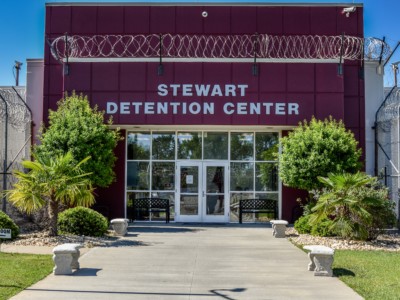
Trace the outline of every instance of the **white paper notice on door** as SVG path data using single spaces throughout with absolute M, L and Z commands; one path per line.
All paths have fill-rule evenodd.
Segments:
M 186 184 L 193 184 L 193 175 L 187 175 L 186 178 Z

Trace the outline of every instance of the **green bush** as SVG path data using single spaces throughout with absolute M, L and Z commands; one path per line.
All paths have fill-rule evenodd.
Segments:
M 323 121 L 312 118 L 310 122 L 305 121 L 301 123 L 287 136 L 280 139 L 280 142 L 282 151 L 279 155 L 279 175 L 284 185 L 290 187 L 312 191 L 322 188 L 323 184 L 317 180 L 318 176 L 326 176 L 330 172 L 348 172 L 353 173 L 360 169 L 360 163 L 361 149 L 357 148 L 357 142 L 352 132 L 346 129 L 342 121 L 336 121 L 331 117 Z
M 19 228 L 14 222 L 8 215 L 1 211 L 0 212 L 0 228 L 3 229 L 11 229 L 11 238 L 14 239 L 19 235 Z
M 323 219 L 316 225 L 312 226 L 311 233 L 311 235 L 316 236 L 327 237 L 334 236 L 336 235 L 332 229 L 333 225 L 333 221 L 329 219 Z
M 311 225 L 309 223 L 310 216 L 309 215 L 305 215 L 296 220 L 294 224 L 294 228 L 301 234 L 310 234 L 312 229 Z
M 347 239 L 368 240 L 376 238 L 378 234 L 385 230 L 386 228 L 394 226 L 396 219 L 394 211 L 394 204 L 389 200 L 387 188 L 381 186 L 377 178 L 359 172 L 355 174 L 344 173 L 328 174 L 328 177 L 320 177 L 318 178 L 326 187 L 325 191 L 319 196 L 317 203 L 313 208 L 309 223 L 313 225 L 319 224 L 323 220 L 329 218 L 332 220 L 332 227 L 335 233 L 340 236 Z
M 58 224 L 60 233 L 67 233 L 79 235 L 92 236 L 103 236 L 107 232 L 108 228 L 108 220 L 104 216 L 97 212 L 91 209 L 83 207 L 78 207 L 69 209 L 59 214 Z
M 308 214 L 301 217 L 294 223 L 294 227 L 298 232 L 300 234 L 310 234 L 316 236 L 320 236 L 324 237 L 331 236 L 335 236 L 335 234 L 333 230 L 332 229 L 333 221 L 329 219 L 323 219 L 319 222 L 317 224 L 311 225 L 310 221 L 311 215 Z

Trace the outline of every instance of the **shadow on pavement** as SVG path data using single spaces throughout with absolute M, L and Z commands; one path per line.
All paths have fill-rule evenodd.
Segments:
M 73 276 L 97 276 L 97 272 L 101 271 L 103 269 L 91 268 L 81 268 L 73 273 Z

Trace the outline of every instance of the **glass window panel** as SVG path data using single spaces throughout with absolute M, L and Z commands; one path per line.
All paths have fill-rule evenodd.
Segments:
M 199 167 L 197 166 L 182 166 L 180 172 L 180 183 L 181 193 L 199 193 Z
M 175 163 L 171 162 L 153 162 L 152 165 L 152 190 L 174 190 L 175 184 L 174 185 L 175 171 Z
M 253 191 L 254 189 L 253 185 L 254 181 L 254 164 L 252 163 L 231 163 L 231 177 L 230 186 L 232 191 Z
M 224 190 L 224 167 L 218 166 L 207 166 L 206 169 L 206 215 L 224 215 L 224 201 L 225 197 Z
M 256 160 L 267 161 L 276 161 L 279 148 L 279 144 L 278 133 L 256 133 Z
M 179 132 L 178 135 L 178 159 L 201 159 L 202 157 L 202 136 L 201 132 Z
M 166 192 L 160 191 L 162 192 L 153 192 L 151 193 L 152 197 L 155 197 L 169 200 L 170 214 L 170 221 L 172 221 L 174 220 L 175 212 L 175 194 L 172 192 Z M 165 219 L 164 220 L 165 222 Z
M 279 197 L 279 193 L 277 192 L 275 193 L 256 193 L 255 196 L 256 199 L 271 199 L 277 201 L 278 201 Z
M 267 222 L 273 219 L 274 219 L 274 217 L 273 213 L 258 213 L 254 215 L 255 219 L 255 222 Z M 279 193 L 256 193 L 256 194 L 255 198 L 262 199 L 270 199 L 274 200 L 278 202 L 279 195 L 277 194 Z
M 231 160 L 253 160 L 254 158 L 254 142 L 253 144 L 254 138 L 254 134 L 252 133 L 232 133 L 231 136 Z
M 149 220 L 149 214 L 148 210 L 138 210 L 136 211 L 136 215 L 134 216 L 133 204 L 133 200 L 136 199 L 141 198 L 145 198 L 149 197 L 149 193 L 147 192 L 128 192 L 127 195 L 127 218 L 130 220 Z
M 228 133 L 224 132 L 225 133 L 217 132 L 205 132 L 204 135 L 204 159 L 219 159 L 224 160 L 228 159 Z
M 224 167 L 216 166 L 209 166 L 207 167 L 206 182 L 206 192 L 209 193 L 223 193 L 224 191 Z
M 149 170 L 149 163 L 147 162 L 127 162 L 127 189 L 130 190 L 148 190 L 149 188 L 150 173 Z
M 150 149 L 151 135 L 148 133 L 132 133 L 132 132 L 128 134 L 127 141 L 127 152 L 128 160 L 133 160 L 150 159 Z
M 230 194 L 230 221 L 233 222 L 239 222 L 239 201 L 243 199 L 250 199 L 254 198 L 254 194 L 252 193 L 234 193 L 236 192 Z M 243 214 L 244 221 L 245 220 L 247 220 L 250 216 L 251 218 L 251 214 Z
M 175 134 L 173 133 L 167 133 L 165 132 L 161 133 L 157 133 L 153 132 L 152 153 L 152 157 L 153 159 L 162 160 L 174 160 L 175 158 Z
M 278 167 L 276 163 L 256 163 L 256 191 L 277 191 L 278 189 Z
M 181 193 L 180 200 L 180 214 L 183 215 L 198 215 L 198 195 L 182 195 Z

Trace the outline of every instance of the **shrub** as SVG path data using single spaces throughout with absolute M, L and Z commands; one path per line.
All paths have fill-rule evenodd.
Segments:
M 327 237 L 334 236 L 336 235 L 333 230 L 332 228 L 333 226 L 333 221 L 327 218 L 322 220 L 319 223 L 313 226 L 312 227 L 311 231 L 311 235 L 316 236 Z
M 333 230 L 332 229 L 333 221 L 327 218 L 323 219 L 319 222 L 315 224 L 311 224 L 310 221 L 311 215 L 307 214 L 299 218 L 294 224 L 294 228 L 301 234 L 310 234 L 316 236 L 320 236 L 324 237 L 331 236 L 335 236 L 335 234 Z
M 335 233 L 344 238 L 364 240 L 370 240 L 374 238 L 384 229 L 395 224 L 395 215 L 393 209 L 393 205 L 388 199 L 388 190 L 380 186 L 378 179 L 359 172 L 355 174 L 343 173 L 333 174 L 329 174 L 327 178 L 320 177 L 318 178 L 327 188 L 319 197 L 317 203 L 312 209 L 313 213 L 310 218 L 310 225 L 318 224 L 324 219 L 328 218 L 332 219 L 332 226 Z
M 79 235 L 92 236 L 103 236 L 107 232 L 108 228 L 108 221 L 104 216 L 97 212 L 91 209 L 83 207 L 77 207 L 66 210 L 59 215 L 58 225 L 61 233 L 67 233 Z
M 301 234 L 307 234 L 311 233 L 311 229 L 312 229 L 311 225 L 309 223 L 310 215 L 305 215 L 296 220 L 294 224 L 294 228 Z
M 353 133 L 346 129 L 342 121 L 336 121 L 331 117 L 322 121 L 313 118 L 310 122 L 305 121 L 297 127 L 286 137 L 279 140 L 283 151 L 279 155 L 279 175 L 285 185 L 291 187 L 311 191 L 319 189 L 324 185 L 316 179 L 319 176 L 326 176 L 330 172 L 347 172 L 354 173 L 360 169 L 360 164 L 359 159 L 361 155 L 361 150 L 357 148 L 357 142 L 354 137 Z
M 8 215 L 1 211 L 0 212 L 0 228 L 3 229 L 11 229 L 11 239 L 15 239 L 19 234 L 19 228 L 14 222 Z

